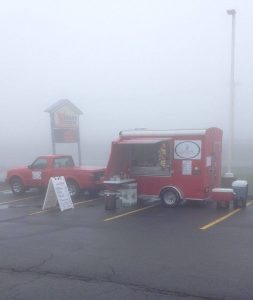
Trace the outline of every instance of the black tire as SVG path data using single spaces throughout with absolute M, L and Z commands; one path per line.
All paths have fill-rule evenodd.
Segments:
M 75 199 L 76 198 L 80 195 L 80 188 L 77 182 L 73 180 L 70 179 L 66 181 L 71 198 Z
M 179 203 L 181 199 L 180 198 L 177 192 L 173 190 L 169 189 L 167 190 L 166 190 L 162 193 L 161 198 L 163 205 L 165 205 L 167 207 L 174 207 L 178 206 Z
M 10 181 L 11 191 L 12 189 L 13 194 L 18 195 L 23 195 L 26 189 L 22 180 L 18 177 L 13 177 Z

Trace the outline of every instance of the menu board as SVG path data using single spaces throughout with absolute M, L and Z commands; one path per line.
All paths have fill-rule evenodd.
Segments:
M 61 177 L 51 177 L 48 186 L 45 198 L 43 205 L 43 210 L 56 207 L 56 206 L 58 202 L 61 211 L 63 211 L 69 209 L 74 208 L 72 200 L 66 183 L 65 179 L 62 175 Z

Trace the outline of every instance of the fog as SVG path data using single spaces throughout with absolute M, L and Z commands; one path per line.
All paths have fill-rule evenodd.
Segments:
M 0 128 L 1 145 L 0 166 L 1 170 L 17 165 L 29 164 L 37 155 L 52 153 L 49 116 L 44 110 L 60 99 L 68 99 L 83 112 L 80 121 L 82 156 L 84 164 L 105 164 L 109 154 L 111 142 L 122 129 L 140 128 L 161 129 L 219 127 L 223 129 L 225 148 L 228 132 L 228 119 L 231 37 L 231 16 L 227 16 L 226 9 L 236 8 L 236 42 L 235 65 L 236 89 L 235 118 L 235 144 L 252 144 L 252 97 L 253 43 L 252 39 L 253 17 L 253 0 L 228 1 L 224 0 L 158 0 L 154 1 L 144 0 L 124 1 L 112 0 L 76 1 L 56 0 L 52 1 L 12 0 L 1 2 L 0 17 L 1 22 L 0 31 L 1 43 L 0 54 L 0 89 L 1 93 L 0 106 L 1 111 Z M 76 148 L 72 145 L 65 148 L 61 145 L 57 147 L 58 152 L 72 152 L 76 157 Z

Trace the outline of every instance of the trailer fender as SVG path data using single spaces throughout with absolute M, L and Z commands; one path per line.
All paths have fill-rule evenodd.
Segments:
M 159 197 L 161 198 L 163 193 L 167 190 L 170 190 L 176 192 L 179 196 L 182 201 L 184 198 L 182 191 L 177 187 L 173 186 L 165 186 L 167 187 L 163 187 L 160 192 Z

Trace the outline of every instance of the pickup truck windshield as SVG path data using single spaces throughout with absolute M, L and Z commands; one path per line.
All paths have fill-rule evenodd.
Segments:
M 32 169 L 43 169 L 47 168 L 47 166 L 48 162 L 46 158 L 38 158 L 32 165 Z

